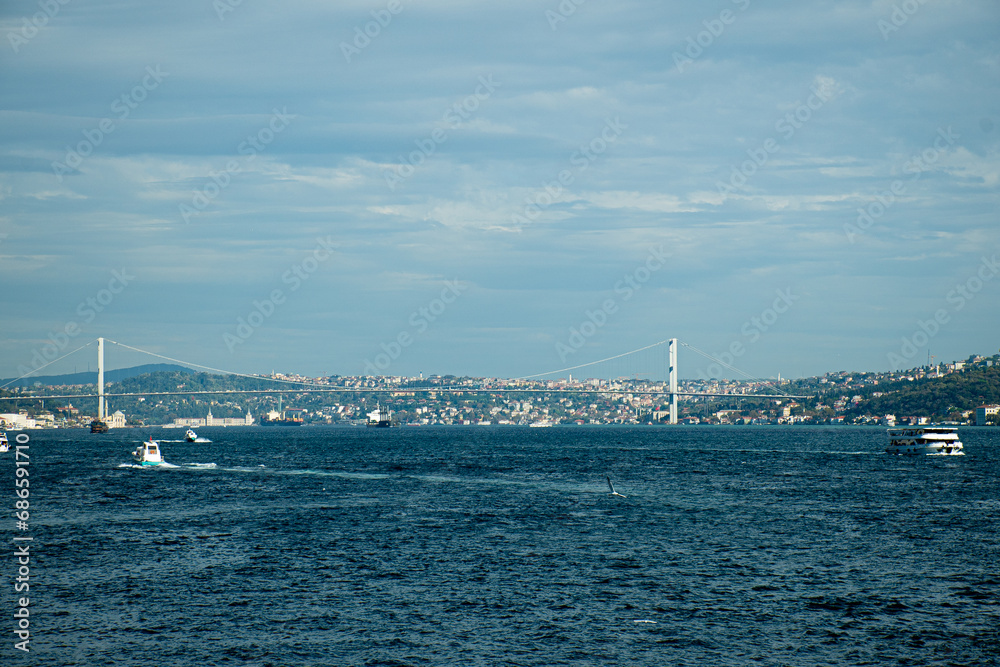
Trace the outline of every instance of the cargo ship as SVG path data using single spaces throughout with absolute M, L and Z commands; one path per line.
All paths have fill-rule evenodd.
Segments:
M 377 427 L 384 428 L 392 426 L 391 417 L 391 411 L 377 403 L 376 408 L 374 411 L 368 413 L 367 417 L 366 426 L 371 427 Z

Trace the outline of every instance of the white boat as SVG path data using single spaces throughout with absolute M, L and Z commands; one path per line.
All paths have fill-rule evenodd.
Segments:
M 157 465 L 163 463 L 161 451 L 157 442 L 150 437 L 148 441 L 140 445 L 132 454 L 136 462 L 144 466 L 149 465 Z
M 549 419 L 543 419 L 532 423 L 529 426 L 533 428 L 546 427 L 552 427 L 555 423 Z
M 885 453 L 907 455 L 964 455 L 962 442 L 958 438 L 957 428 L 934 426 L 898 428 L 887 429 L 891 444 L 886 448 Z
M 0 432 L 0 453 L 3 453 L 9 451 L 9 442 L 7 436 L 5 432 Z
M 392 426 L 391 417 L 391 411 L 381 406 L 378 402 L 376 408 L 374 411 L 368 413 L 367 417 L 366 426 L 371 427 L 388 427 Z
M 185 435 L 185 439 L 187 442 L 198 443 L 210 443 L 211 440 L 197 435 L 192 429 L 188 429 Z

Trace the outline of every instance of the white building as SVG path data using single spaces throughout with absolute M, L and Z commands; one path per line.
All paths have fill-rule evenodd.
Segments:
M 212 415 L 210 408 L 205 418 L 179 418 L 173 420 L 172 426 L 177 427 L 188 427 L 219 426 L 253 426 L 254 420 L 249 410 L 245 417 L 235 418 L 217 418 Z
M 20 429 L 32 429 L 37 428 L 36 421 L 32 418 L 28 417 L 26 413 L 2 413 L 0 416 L 0 428 L 5 428 L 17 430 Z
M 1000 414 L 1000 405 L 994 405 L 983 405 L 976 408 L 976 426 L 982 426 L 987 425 L 989 418 L 993 417 L 993 421 L 996 421 L 996 417 Z
M 110 428 L 124 428 L 126 424 L 126 416 L 120 410 L 105 418 L 106 425 Z

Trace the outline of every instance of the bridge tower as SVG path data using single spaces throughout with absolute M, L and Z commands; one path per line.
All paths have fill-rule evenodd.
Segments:
M 104 384 L 104 340 L 102 337 L 98 339 L 98 408 L 97 421 L 103 421 L 106 413 L 105 407 Z
M 669 376 L 669 394 L 670 398 L 669 419 L 669 423 L 674 425 L 678 424 L 677 399 L 677 339 L 673 338 L 669 340 L 668 352 L 669 356 L 668 368 Z

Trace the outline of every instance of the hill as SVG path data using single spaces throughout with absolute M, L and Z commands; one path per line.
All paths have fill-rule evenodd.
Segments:
M 29 388 L 37 385 L 48 386 L 83 385 L 96 384 L 98 375 L 97 371 L 89 371 L 69 374 L 49 376 L 31 376 L 18 380 L 12 378 L 0 380 L 0 386 L 10 389 L 18 387 Z M 119 382 L 142 375 L 163 371 L 193 374 L 191 370 L 185 367 L 173 364 L 147 364 L 128 368 L 109 370 L 105 371 L 105 383 Z
M 877 391 L 873 388 L 864 392 L 859 403 L 847 411 L 847 416 L 894 414 L 898 417 L 909 416 L 926 416 L 936 421 L 945 420 L 961 421 L 961 413 L 973 410 L 980 405 L 1000 403 L 1000 368 L 995 367 L 973 368 L 939 377 L 893 383 Z

